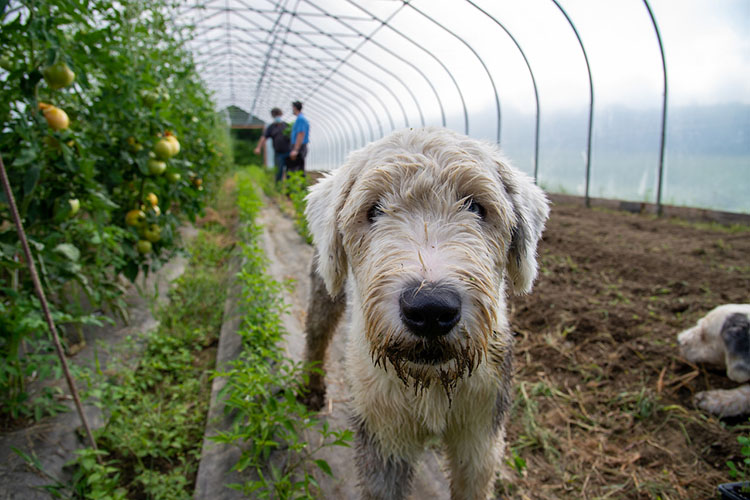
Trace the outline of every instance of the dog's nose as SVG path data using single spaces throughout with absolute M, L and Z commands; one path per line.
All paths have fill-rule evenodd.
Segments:
M 408 287 L 402 291 L 399 302 L 402 321 L 411 332 L 418 336 L 425 337 L 433 337 L 446 335 L 459 322 L 461 314 L 461 302 L 459 294 L 450 287 L 442 285 L 421 284 L 412 287 Z

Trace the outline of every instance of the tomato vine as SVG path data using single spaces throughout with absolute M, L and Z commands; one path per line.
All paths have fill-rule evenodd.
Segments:
M 103 321 L 93 310 L 122 310 L 122 281 L 158 268 L 181 248 L 178 227 L 201 213 L 212 180 L 223 173 L 231 162 L 226 129 L 184 44 L 191 34 L 172 23 L 174 6 L 166 1 L 26 0 L 0 2 L 0 149 L 43 282 L 64 330 L 71 331 L 82 324 Z M 4 196 L 0 195 L 0 359 L 0 406 L 14 418 L 29 413 L 23 380 L 31 373 L 39 373 L 35 356 L 44 350 L 45 328 L 29 281 Z M 155 168 L 155 145 L 170 136 L 179 142 L 179 151 Z M 138 225 L 126 225 L 126 213 L 142 209 L 146 217 Z

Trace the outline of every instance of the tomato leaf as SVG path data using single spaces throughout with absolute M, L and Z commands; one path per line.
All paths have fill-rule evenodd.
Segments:
M 57 245 L 53 250 L 63 255 L 71 261 L 75 262 L 79 260 L 80 256 L 80 252 L 78 248 L 71 244 L 67 243 L 62 243 Z

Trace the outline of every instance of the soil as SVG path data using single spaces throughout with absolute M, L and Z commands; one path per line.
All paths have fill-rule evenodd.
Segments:
M 498 497 L 516 499 L 659 498 L 713 498 L 718 484 L 730 481 L 726 460 L 742 461 L 737 437 L 749 430 L 747 417 L 721 421 L 694 408 L 692 396 L 703 389 L 735 387 L 720 369 L 693 365 L 680 358 L 675 336 L 718 304 L 748 302 L 750 283 L 750 228 L 726 227 L 561 203 L 555 204 L 539 248 L 540 274 L 531 295 L 509 298 L 511 323 L 516 335 L 515 404 L 507 426 L 508 446 L 502 478 L 497 484 Z M 302 330 L 308 294 L 308 270 L 312 249 L 294 231 L 291 219 L 272 204 L 264 209 L 260 222 L 266 227 L 265 244 L 275 278 L 282 280 L 292 279 L 297 285 L 286 294 L 290 312 L 286 320 L 290 354 L 301 360 L 304 343 Z M 334 429 L 348 427 L 347 392 L 342 370 L 346 329 L 342 324 L 332 343 L 327 364 L 328 405 L 321 414 Z M 337 448 L 324 452 L 336 478 L 319 477 L 323 498 L 340 499 L 356 498 L 352 450 Z M 414 499 L 447 499 L 447 485 L 438 448 L 428 450 L 416 476 Z

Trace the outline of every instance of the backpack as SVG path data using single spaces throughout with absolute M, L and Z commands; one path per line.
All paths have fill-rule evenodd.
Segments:
M 273 148 L 276 153 L 285 153 L 290 151 L 290 139 L 284 132 L 287 127 L 287 124 L 283 122 L 274 123 L 269 126 L 265 137 L 271 137 L 273 141 Z

